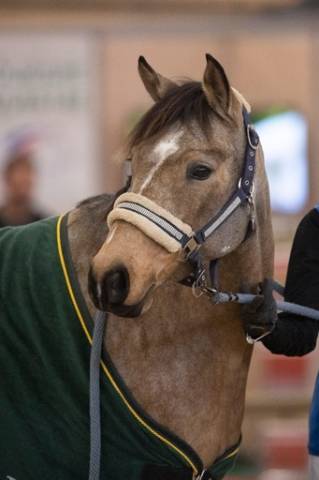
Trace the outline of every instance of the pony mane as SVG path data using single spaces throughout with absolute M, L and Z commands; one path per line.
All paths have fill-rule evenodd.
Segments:
M 186 126 L 191 126 L 192 122 L 196 121 L 204 133 L 208 135 L 213 115 L 218 116 L 223 122 L 231 119 L 222 115 L 209 105 L 200 82 L 189 81 L 179 85 L 175 85 L 169 89 L 163 98 L 158 101 L 146 112 L 130 134 L 129 141 L 129 146 L 131 147 L 151 137 L 167 130 L 174 124 L 178 122 Z

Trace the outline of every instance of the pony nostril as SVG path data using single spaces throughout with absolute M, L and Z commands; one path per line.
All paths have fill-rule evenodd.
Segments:
M 122 304 L 125 300 L 128 294 L 129 288 L 129 277 L 127 269 L 124 267 L 117 267 L 106 273 L 101 283 L 102 287 L 102 293 L 104 302 L 110 304 Z

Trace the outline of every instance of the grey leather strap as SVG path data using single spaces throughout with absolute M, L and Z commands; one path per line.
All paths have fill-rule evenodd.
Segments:
M 100 480 L 101 448 L 101 437 L 100 386 L 100 364 L 101 358 L 103 337 L 107 315 L 105 312 L 97 311 L 97 312 L 94 318 L 94 324 L 93 337 L 90 356 L 90 390 L 89 394 L 90 424 L 90 453 L 89 476 L 89 480 Z

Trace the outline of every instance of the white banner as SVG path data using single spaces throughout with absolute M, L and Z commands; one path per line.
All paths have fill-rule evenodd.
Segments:
M 25 143 L 32 142 L 35 162 L 38 172 L 37 188 L 35 194 L 36 203 L 48 213 L 57 213 L 72 208 L 76 202 L 97 192 L 100 185 L 98 181 L 98 151 L 97 138 L 99 130 L 97 108 L 98 68 L 97 51 L 94 39 L 86 34 L 40 33 L 34 34 L 0 34 L 0 172 L 9 157 Z M 0 188 L 0 201 L 3 197 L 3 188 Z

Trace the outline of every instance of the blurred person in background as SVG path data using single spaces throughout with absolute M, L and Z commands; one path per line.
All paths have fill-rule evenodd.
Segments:
M 33 195 L 37 174 L 33 159 L 33 151 L 29 144 L 23 143 L 14 148 L 9 154 L 5 162 L 2 173 L 2 177 L 4 188 L 4 199 L 3 203 L 0 207 L 0 227 L 21 225 L 33 222 L 44 218 L 46 215 L 33 206 Z
M 254 339 L 259 339 L 270 352 L 290 356 L 301 356 L 315 350 L 319 328 L 319 321 L 305 317 L 284 312 L 277 314 L 276 304 L 272 295 L 272 284 L 271 280 L 264 280 L 261 294 L 257 296 L 251 304 L 242 307 L 242 317 L 246 333 Z M 298 227 L 295 235 L 288 265 L 287 279 L 285 289 L 285 300 L 319 310 L 319 204 L 303 218 Z M 310 414 L 309 431 L 310 479 L 319 480 L 319 375 L 318 373 L 314 390 Z

